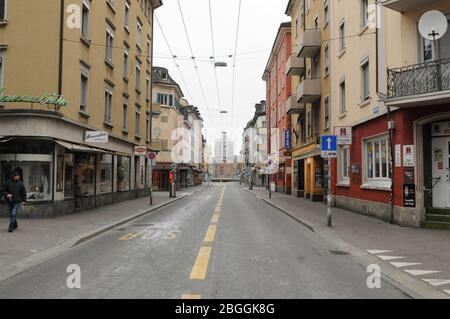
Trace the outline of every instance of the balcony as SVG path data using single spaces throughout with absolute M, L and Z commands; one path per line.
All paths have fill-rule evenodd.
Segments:
M 320 52 L 321 46 L 321 31 L 311 30 L 305 30 L 301 35 L 299 44 L 299 48 L 297 52 L 297 57 L 307 58 L 311 58 L 316 56 Z
M 424 63 L 388 70 L 388 98 L 386 102 L 388 106 L 405 107 L 409 107 L 450 103 L 450 58 L 437 61 Z
M 438 0 L 433 1 L 427 0 L 383 0 L 382 5 L 393 10 L 400 12 L 405 12 L 416 9 L 417 8 L 424 5 L 430 4 L 434 2 L 438 2 Z
M 152 106 L 152 115 L 155 117 L 157 117 L 161 115 L 161 105 L 156 103 L 153 103 Z
M 319 100 L 320 100 L 322 93 L 322 80 L 320 79 L 305 79 L 298 85 L 297 90 L 297 102 L 300 103 L 314 103 Z
M 303 58 L 299 58 L 295 55 L 291 55 L 288 59 L 286 63 L 286 73 L 289 77 L 290 76 L 294 75 L 301 76 L 304 74 L 305 70 L 305 62 Z
M 291 115 L 292 114 L 299 114 L 305 110 L 305 105 L 302 103 L 297 102 L 297 99 L 295 95 L 289 97 L 286 102 L 287 113 Z

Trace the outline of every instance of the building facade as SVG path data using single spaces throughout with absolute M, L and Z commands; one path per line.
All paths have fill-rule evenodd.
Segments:
M 1 1 L 3 15 L 0 22 L 0 85 L 1 89 L 0 106 L 0 185 L 4 183 L 14 169 L 21 171 L 29 203 L 22 213 L 31 217 L 50 217 L 147 195 L 149 188 L 149 164 L 145 156 L 146 152 L 152 149 L 150 133 L 152 114 L 150 73 L 152 69 L 153 12 L 162 4 L 160 0 L 138 1 L 119 0 L 115 1 L 62 1 L 57 4 L 51 0 L 37 1 Z M 0 209 L 4 215 L 6 210 L 3 204 Z M 38 11 L 41 19 L 34 18 Z M 35 27 L 29 28 L 31 20 Z M 27 39 L 40 39 L 25 41 L 25 34 Z
M 315 201 L 323 201 L 327 186 L 327 165 L 321 157 L 320 146 L 320 136 L 330 134 L 332 126 L 330 88 L 332 63 L 331 54 L 333 43 L 330 39 L 331 20 L 330 15 L 334 1 L 293 0 L 288 2 L 286 13 L 292 20 L 291 28 L 292 40 L 292 52 L 286 67 L 286 73 L 292 75 L 292 83 L 293 91 L 288 104 L 288 113 L 292 114 L 293 148 L 292 156 L 293 162 L 293 174 L 292 183 L 293 195 Z
M 291 23 L 287 22 L 280 25 L 270 56 L 263 75 L 263 79 L 266 83 L 267 119 L 268 124 L 267 137 L 267 151 L 269 155 L 269 159 L 273 164 L 275 173 L 271 174 L 271 181 L 278 192 L 291 193 L 292 169 L 290 137 L 292 133 L 291 128 L 291 117 L 288 111 L 288 101 L 292 94 L 292 89 L 291 76 L 286 74 L 286 66 L 291 55 Z

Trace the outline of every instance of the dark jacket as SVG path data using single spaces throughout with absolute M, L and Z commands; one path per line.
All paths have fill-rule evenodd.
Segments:
M 4 188 L 4 197 L 7 202 L 9 202 L 7 195 L 10 194 L 12 195 L 12 202 L 17 203 L 25 202 L 27 198 L 27 195 L 26 190 L 24 184 L 20 181 L 16 181 L 10 180 L 5 183 Z

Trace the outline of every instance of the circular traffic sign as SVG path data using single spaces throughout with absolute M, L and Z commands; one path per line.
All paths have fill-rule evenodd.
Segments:
M 157 154 L 154 152 L 148 152 L 147 154 L 147 158 L 151 160 L 157 159 L 156 158 Z

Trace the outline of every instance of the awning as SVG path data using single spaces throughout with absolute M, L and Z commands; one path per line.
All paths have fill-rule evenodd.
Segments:
M 85 152 L 104 153 L 113 153 L 104 150 L 88 146 L 84 145 L 75 144 L 58 140 L 56 140 L 56 143 L 60 145 L 69 150 L 77 152 Z
M 126 157 L 130 157 L 133 155 L 121 152 L 114 152 L 115 155 L 120 156 Z

